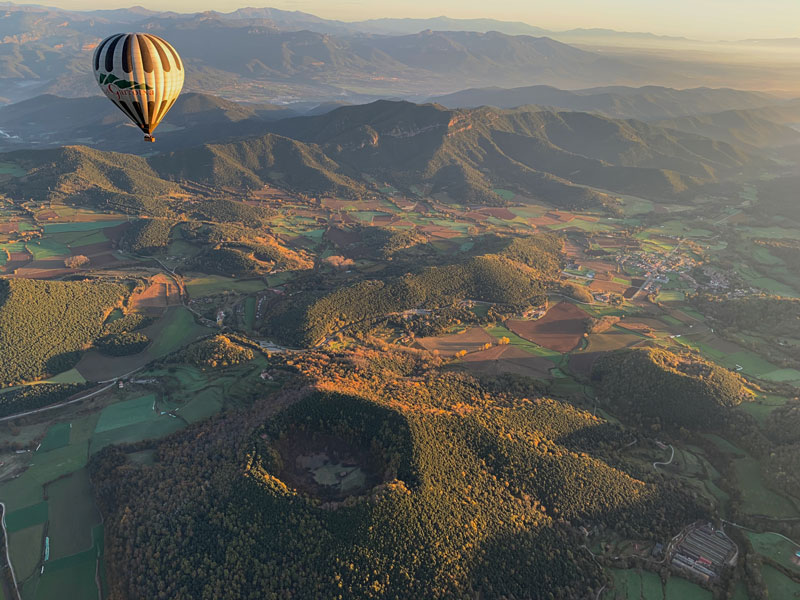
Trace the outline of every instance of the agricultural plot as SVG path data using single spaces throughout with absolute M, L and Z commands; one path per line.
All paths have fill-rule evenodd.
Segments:
M 244 311 L 244 318 L 245 326 L 248 330 L 252 330 L 255 324 L 256 312 L 256 297 L 250 296 L 245 300 Z
M 95 434 L 92 438 L 89 451 L 94 454 L 109 445 L 116 444 L 134 443 L 145 440 L 162 438 L 185 427 L 186 421 L 165 415 L 156 420 L 150 420 L 127 426 Z
M 54 234 L 68 232 L 84 232 L 101 229 L 114 227 L 126 222 L 124 219 L 114 219 L 112 220 L 88 221 L 81 222 L 53 223 L 48 223 L 44 225 L 44 234 Z
M 247 293 L 252 293 L 262 291 L 267 287 L 261 279 L 239 280 L 213 275 L 205 275 L 187 279 L 186 284 L 186 288 L 190 297 L 195 298 L 228 292 Z
M 50 560 L 57 560 L 89 549 L 93 546 L 92 527 L 100 522 L 100 515 L 94 503 L 93 494 L 87 470 L 80 469 L 75 472 L 48 485 L 46 489 L 49 499 L 49 511 L 48 534 L 50 538 Z
M 712 593 L 689 581 L 672 575 L 667 582 L 665 590 L 665 600 L 711 600 L 714 598 Z
M 48 503 L 45 501 L 20 509 L 10 513 L 5 517 L 7 532 L 12 533 L 37 525 L 45 523 L 48 517 Z
M 221 410 L 223 402 L 219 388 L 210 388 L 199 393 L 186 404 L 177 411 L 180 416 L 189 423 L 194 423 L 205 419 L 215 414 Z
M 756 552 L 773 560 L 782 566 L 800 573 L 800 566 L 794 563 L 793 558 L 796 552 L 800 551 L 800 547 L 780 536 L 773 533 L 756 533 L 748 530 L 746 534 Z
M 593 333 L 588 336 L 588 344 L 584 352 L 606 352 L 629 347 L 642 342 L 644 338 L 634 333 L 629 332 L 617 327 L 613 327 L 607 331 L 600 333 Z
M 767 587 L 770 598 L 790 599 L 797 598 L 800 593 L 800 584 L 794 582 L 788 577 L 770 565 L 762 565 L 762 574 L 763 580 Z
M 46 452 L 60 448 L 68 445 L 70 441 L 70 437 L 71 425 L 68 423 L 59 423 L 50 427 L 37 452 Z
M 142 397 L 124 401 L 113 404 L 105 408 L 101 413 L 94 432 L 98 433 L 131 425 L 152 419 L 157 414 L 154 409 L 156 399 L 155 395 L 151 394 Z
M 742 507 L 745 512 L 758 515 L 764 515 L 774 518 L 793 518 L 798 516 L 797 507 L 788 498 L 773 491 L 765 486 L 762 476 L 763 469 L 760 463 L 752 457 L 748 456 L 734 460 L 733 464 L 742 497 Z
M 42 546 L 44 539 L 44 524 L 39 524 L 16 532 L 9 535 L 9 548 L 11 560 L 14 567 L 16 576 L 19 582 L 31 576 L 37 568 L 39 562 L 42 556 Z
M 173 279 L 163 274 L 159 274 L 152 277 L 149 281 L 147 287 L 143 290 L 131 294 L 129 302 L 132 310 L 139 311 L 150 314 L 161 314 L 166 307 L 180 305 L 181 301 L 180 289 Z
M 192 314 L 185 307 L 171 307 L 163 318 L 160 327 L 160 331 L 147 351 L 150 356 L 154 358 L 164 356 L 173 352 L 189 342 L 205 334 L 209 334 L 209 329 L 196 323 Z
M 58 258 L 70 256 L 70 251 L 67 246 L 54 240 L 48 239 L 41 239 L 26 243 L 26 248 L 35 261 L 44 260 L 52 258 Z
M 82 599 L 92 599 L 98 597 L 98 593 L 95 575 L 97 567 L 97 549 L 93 547 L 84 552 L 56 560 L 48 561 L 36 587 L 35 600 L 54 600 L 67 598 Z
M 461 333 L 442 335 L 434 337 L 423 337 L 417 339 L 417 343 L 426 350 L 433 351 L 437 351 L 443 356 L 452 356 L 461 351 L 472 352 L 482 349 L 485 344 L 491 344 L 497 341 L 483 329 L 478 327 L 473 327 Z
M 462 363 L 467 369 L 494 375 L 509 373 L 543 379 L 550 378 L 554 363 L 547 359 L 539 356 L 534 356 L 518 347 L 508 344 L 495 346 L 489 349 L 468 354 L 463 358 Z
M 562 302 L 549 309 L 545 316 L 535 321 L 509 320 L 507 324 L 510 330 L 523 338 L 534 342 L 539 345 L 557 352 L 569 352 L 577 346 L 583 336 L 587 314 L 575 305 L 567 302 Z

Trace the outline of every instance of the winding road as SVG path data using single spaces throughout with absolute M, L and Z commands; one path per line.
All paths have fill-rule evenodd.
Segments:
M 658 470 L 658 465 L 661 465 L 666 466 L 672 463 L 672 462 L 674 458 L 675 452 L 674 446 L 670 445 L 671 453 L 671 455 L 668 461 L 664 462 L 660 462 L 658 461 L 653 463 L 654 470 Z

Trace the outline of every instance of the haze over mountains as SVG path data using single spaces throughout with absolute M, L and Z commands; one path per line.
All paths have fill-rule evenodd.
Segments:
M 275 101 L 344 99 L 355 103 L 393 95 L 415 100 L 470 87 L 536 85 L 549 85 L 572 89 L 611 84 L 636 86 L 655 84 L 682 87 L 708 85 L 755 89 L 797 90 L 797 68 L 760 63 L 742 66 L 740 59 L 726 54 L 724 64 L 711 52 L 688 64 L 680 55 L 660 52 L 630 52 L 630 43 L 685 43 L 648 34 L 631 34 L 605 31 L 549 32 L 532 25 L 483 19 L 382 19 L 353 23 L 322 19 L 309 14 L 265 8 L 242 9 L 226 14 L 212 12 L 192 14 L 163 13 L 137 8 L 83 12 L 7 4 L 0 25 L 3 52 L 0 58 L 0 80 L 5 81 L 0 97 L 12 102 L 45 93 L 76 97 L 94 93 L 94 84 L 89 74 L 88 59 L 95 45 L 104 37 L 119 30 L 147 30 L 171 39 L 189 65 L 187 90 L 213 93 L 237 100 Z M 794 52 L 792 44 L 782 43 L 783 52 Z M 580 48 L 565 42 L 584 44 Z
M 340 108 L 325 114 L 269 121 L 273 109 L 242 107 L 219 99 L 190 95 L 177 107 L 176 122 L 188 124 L 165 135 L 172 143 L 159 148 L 163 153 L 147 159 L 127 154 L 111 154 L 79 146 L 37 151 L 23 150 L 0 156 L 29 170 L 27 177 L 6 183 L 12 196 L 18 188 L 36 199 L 59 198 L 79 192 L 103 202 L 168 193 L 176 183 L 187 181 L 219 188 L 260 188 L 267 183 L 305 194 L 362 197 L 370 191 L 368 181 L 385 182 L 413 196 L 420 190 L 445 202 L 498 205 L 503 203 L 495 188 L 511 189 L 526 197 L 566 208 L 597 206 L 611 201 L 604 191 L 639 195 L 657 201 L 685 201 L 739 171 L 763 168 L 771 161 L 731 144 L 638 121 L 616 119 L 585 113 L 529 109 L 507 110 L 488 108 L 450 110 L 441 106 L 385 101 Z M 139 149 L 130 139 L 139 137 L 126 125 L 107 126 L 119 136 L 103 139 L 102 148 Z M 204 126 L 191 126 L 198 117 L 214 124 L 212 129 L 232 134 L 203 139 Z

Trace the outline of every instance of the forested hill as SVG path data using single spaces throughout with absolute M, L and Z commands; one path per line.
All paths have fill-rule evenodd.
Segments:
M 556 112 L 534 109 L 504 110 L 485 108 L 452 111 L 437 105 L 416 105 L 406 102 L 379 101 L 368 105 L 343 107 L 321 116 L 287 119 L 271 124 L 272 131 L 321 146 L 330 157 L 351 170 L 370 173 L 401 186 L 426 181 L 435 191 L 446 191 L 455 196 L 465 193 L 484 198 L 491 196 L 491 188 L 507 187 L 563 205 L 596 202 L 597 195 L 575 185 L 635 193 L 655 198 L 676 198 L 744 167 L 762 161 L 733 146 L 696 135 L 669 130 L 632 120 L 622 121 L 585 113 Z
M 659 348 L 646 348 L 620 351 L 604 355 L 594 364 L 593 377 L 598 383 L 598 394 L 617 414 L 638 425 L 669 429 L 714 429 L 725 423 L 727 410 L 752 397 L 742 378 L 730 371 L 694 355 L 678 354 Z
M 360 197 L 384 181 L 411 195 L 421 191 L 454 202 L 500 204 L 504 201 L 493 191 L 502 188 L 567 208 L 598 205 L 609 198 L 597 189 L 634 194 L 656 200 L 689 200 L 705 186 L 744 168 L 755 168 L 765 162 L 727 143 L 634 121 L 615 120 L 597 115 L 530 110 L 505 111 L 497 109 L 449 110 L 437 105 L 417 105 L 406 102 L 379 101 L 368 105 L 342 107 L 321 116 L 291 118 L 264 125 L 275 132 L 224 143 L 200 145 L 145 158 L 78 147 L 7 153 L 0 158 L 25 170 L 28 176 L 10 178 L 8 189 L 12 195 L 42 198 L 54 194 L 80 201 L 86 196 L 95 203 L 132 201 L 125 194 L 141 199 L 175 192 L 177 183 L 187 180 L 218 187 L 258 188 L 268 182 L 300 193 Z M 197 96 L 199 115 L 205 107 L 249 123 L 248 112 L 237 112 L 235 105 L 219 106 Z
M 150 161 L 153 166 L 165 179 L 197 181 L 216 186 L 224 186 L 258 188 L 269 182 L 284 186 L 291 190 L 312 194 L 324 194 L 344 196 L 359 196 L 365 192 L 364 185 L 345 175 L 339 165 L 323 153 L 318 147 L 274 134 L 226 144 L 212 144 L 158 156 Z
M 505 244 L 494 253 L 469 257 L 454 263 L 426 268 L 397 277 L 380 280 L 367 280 L 334 290 L 303 292 L 276 300 L 270 307 L 264 333 L 291 345 L 303 347 L 314 346 L 338 330 L 364 325 L 371 326 L 378 320 L 402 311 L 419 308 L 434 309 L 451 306 L 465 299 L 477 300 L 526 308 L 544 303 L 547 286 L 557 280 L 562 266 L 563 241 L 551 235 L 539 235 L 524 239 L 504 240 Z
M 123 599 L 167 597 L 177 600 L 225 597 L 248 599 L 275 598 L 557 598 L 575 600 L 593 597 L 608 581 L 589 553 L 579 547 L 586 542 L 578 527 L 601 528 L 630 539 L 659 539 L 672 534 L 686 520 L 707 515 L 705 506 L 653 472 L 631 474 L 610 458 L 630 439 L 622 429 L 564 403 L 538 397 L 535 387 L 510 378 L 480 380 L 466 374 L 440 371 L 427 353 L 363 350 L 353 354 L 306 353 L 287 360 L 273 357 L 272 371 L 313 393 L 290 390 L 241 414 L 232 412 L 157 444 L 155 464 L 135 466 L 124 453 L 135 448 L 107 447 L 94 457 L 90 466 L 106 528 L 106 561 L 113 597 Z M 319 453 L 359 471 L 363 479 L 340 491 L 314 481 L 300 465 Z

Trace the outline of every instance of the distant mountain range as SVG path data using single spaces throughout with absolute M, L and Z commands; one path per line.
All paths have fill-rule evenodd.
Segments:
M 129 119 L 102 95 L 80 98 L 64 98 L 52 95 L 43 95 L 22 102 L 0 107 L 0 128 L 7 136 L 0 136 L 0 151 L 74 144 L 84 144 L 103 149 L 123 150 L 139 140 Z M 285 106 L 235 103 L 219 97 L 204 94 L 186 93 L 181 95 L 169 113 L 169 119 L 155 133 L 169 134 L 159 138 L 161 150 L 166 150 L 267 132 L 266 123 L 272 120 L 296 116 L 300 113 Z
M 342 107 L 325 114 L 270 121 L 258 114 L 269 109 L 238 107 L 216 99 L 189 96 L 179 114 L 188 123 L 196 114 L 216 124 L 207 129 L 221 132 L 223 141 L 227 130 L 246 123 L 249 135 L 225 142 L 188 146 L 145 158 L 75 146 L 44 151 L 19 151 L 0 155 L 0 160 L 19 164 L 30 173 L 24 178 L 3 182 L 10 195 L 87 197 L 93 202 L 139 199 L 150 190 L 160 195 L 180 181 L 190 181 L 222 189 L 257 188 L 269 183 L 307 194 L 359 197 L 386 182 L 407 194 L 438 197 L 441 201 L 474 204 L 503 204 L 496 188 L 510 189 L 525 197 L 568 208 L 597 205 L 610 200 L 604 191 L 639 195 L 656 200 L 678 201 L 691 199 L 705 187 L 742 170 L 763 168 L 766 160 L 731 144 L 638 121 L 624 121 L 587 113 L 483 108 L 451 110 L 437 105 L 382 101 L 365 105 Z M 119 143 L 120 148 L 139 148 L 139 133 L 128 127 Z
M 768 94 L 727 89 L 700 88 L 680 90 L 656 86 L 633 88 L 617 86 L 568 91 L 546 86 L 529 86 L 508 89 L 496 88 L 467 89 L 451 94 L 431 98 L 429 100 L 451 108 L 464 107 L 493 106 L 501 108 L 514 108 L 527 105 L 549 106 L 560 109 L 600 113 L 615 118 L 633 118 L 643 120 L 653 120 L 716 112 L 725 110 L 759 108 L 769 104 L 780 104 L 779 100 Z
M 590 30 L 554 33 L 531 25 L 482 19 L 381 19 L 355 23 L 327 20 L 304 13 L 252 7 L 225 14 L 213 12 L 182 14 L 134 8 L 84 12 L 6 4 L 0 27 L 3 52 L 0 56 L 0 101 L 17 101 L 47 92 L 63 96 L 83 96 L 95 93 L 88 62 L 93 49 L 102 38 L 121 30 L 146 30 L 166 37 L 179 49 L 187 64 L 187 91 L 210 92 L 236 100 L 290 102 L 299 100 L 364 102 L 383 97 L 400 97 L 417 100 L 469 87 L 547 85 L 571 89 L 610 84 L 636 86 L 653 83 L 689 88 L 701 79 L 713 84 L 735 81 L 746 87 L 762 86 L 761 78 L 776 78 L 770 65 L 749 71 L 746 82 L 734 65 L 719 68 L 699 63 L 676 68 L 678 63 L 668 58 L 621 52 L 601 52 L 569 45 L 564 41 L 614 38 L 627 45 L 631 40 L 671 40 L 653 35 Z M 776 85 L 799 80 L 782 71 Z

